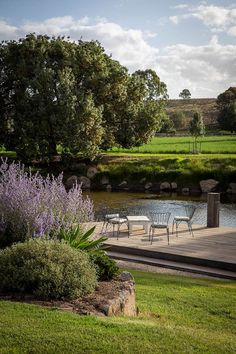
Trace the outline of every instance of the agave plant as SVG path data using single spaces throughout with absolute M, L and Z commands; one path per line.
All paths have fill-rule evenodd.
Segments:
M 107 239 L 108 238 L 103 236 L 97 239 L 90 239 L 90 237 L 93 233 L 95 229 L 96 226 L 93 227 L 85 232 L 82 229 L 79 225 L 75 227 L 68 231 L 63 229 L 59 232 L 58 237 L 61 241 L 62 240 L 70 245 L 71 247 L 82 250 L 92 253 L 97 252 L 99 252 L 107 248 L 107 247 L 103 245 L 103 242 L 107 240 Z

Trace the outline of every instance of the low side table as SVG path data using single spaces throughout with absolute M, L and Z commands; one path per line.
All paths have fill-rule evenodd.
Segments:
M 133 225 L 141 225 L 143 226 L 146 233 L 148 233 L 148 228 L 150 221 L 147 216 L 127 216 L 128 224 L 129 236 L 132 232 Z

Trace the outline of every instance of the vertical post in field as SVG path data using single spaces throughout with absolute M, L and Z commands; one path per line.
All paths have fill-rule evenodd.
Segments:
M 220 193 L 208 193 L 207 200 L 207 227 L 219 227 L 219 217 L 220 199 Z

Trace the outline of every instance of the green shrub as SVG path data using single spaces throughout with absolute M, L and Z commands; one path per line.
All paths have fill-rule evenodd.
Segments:
M 65 298 L 70 299 L 74 299 L 91 292 L 94 291 L 96 284 L 96 269 L 85 252 L 79 250 L 75 250 L 65 243 L 54 240 L 36 239 L 32 239 L 23 243 L 13 244 L 12 246 L 0 251 L 0 272 L 1 276 L 0 285 L 0 291 L 5 292 L 31 294 L 37 297 L 48 299 L 48 298 L 59 299 Z
M 111 280 L 118 273 L 119 269 L 115 261 L 110 258 L 106 253 L 101 251 L 102 252 L 91 254 L 90 257 L 92 261 L 95 265 L 97 269 L 97 272 L 98 280 L 103 281 L 107 280 Z

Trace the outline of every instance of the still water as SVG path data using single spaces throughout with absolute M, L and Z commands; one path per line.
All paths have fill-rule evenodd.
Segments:
M 185 215 L 184 208 L 185 205 L 193 205 L 197 207 L 193 220 L 193 223 L 202 225 L 206 225 L 207 219 L 207 202 L 206 204 L 207 197 L 206 195 L 196 196 L 181 196 L 174 193 L 170 194 L 155 194 L 139 193 L 117 192 L 91 192 L 87 195 L 94 201 L 95 215 L 96 220 L 101 220 L 102 218 L 104 208 L 106 208 L 112 212 L 119 212 L 122 216 L 136 214 L 147 214 L 151 211 L 163 212 L 167 211 L 171 212 L 171 217 L 170 222 L 172 222 L 173 217 L 177 215 Z M 220 212 L 220 226 L 225 226 L 236 227 L 236 202 L 230 202 L 226 203 L 222 195 L 221 197 Z

